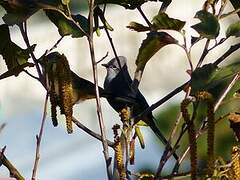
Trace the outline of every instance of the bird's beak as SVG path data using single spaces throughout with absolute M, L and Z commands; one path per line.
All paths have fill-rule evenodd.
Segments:
M 100 64 L 106 68 L 108 68 L 110 66 L 107 64 Z

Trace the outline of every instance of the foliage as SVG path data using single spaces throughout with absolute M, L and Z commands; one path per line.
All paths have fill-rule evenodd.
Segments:
M 240 103 L 239 99 L 240 83 L 240 66 L 239 62 L 221 66 L 218 65 L 227 59 L 227 57 L 240 48 L 239 40 L 228 49 L 217 59 L 213 59 L 211 63 L 204 64 L 208 53 L 213 51 L 230 38 L 240 39 L 240 21 L 232 22 L 228 26 L 224 36 L 220 37 L 222 19 L 227 19 L 229 15 L 239 14 L 240 4 L 234 0 L 206 0 L 202 7 L 193 18 L 197 18 L 200 22 L 190 26 L 200 35 L 192 38 L 191 45 L 187 44 L 187 30 L 185 26 L 188 22 L 172 17 L 166 11 L 172 0 L 160 0 L 159 12 L 149 20 L 141 8 L 143 4 L 151 6 L 150 1 L 155 1 L 154 5 L 159 6 L 158 0 L 89 0 L 88 17 L 84 17 L 81 13 L 73 14 L 70 8 L 71 0 L 41 0 L 37 1 L 27 0 L 0 0 L 0 5 L 5 9 L 6 13 L 2 18 L 5 23 L 0 25 L 0 53 L 3 58 L 8 70 L 0 75 L 0 80 L 23 72 L 41 83 L 46 92 L 46 96 L 41 128 L 37 136 L 36 155 L 33 170 L 32 179 L 35 179 L 39 160 L 39 152 L 44 126 L 48 96 L 50 97 L 52 121 L 54 126 L 58 125 L 56 106 L 60 106 L 60 112 L 65 115 L 67 132 L 73 133 L 72 123 L 74 123 L 85 132 L 102 142 L 108 178 L 129 179 L 135 176 L 139 179 L 157 179 L 191 175 L 192 179 L 202 178 L 209 179 L 219 179 L 224 178 L 239 179 L 240 169 L 239 147 L 233 145 L 240 141 Z M 127 27 L 137 33 L 145 33 L 146 37 L 139 48 L 135 59 L 136 69 L 133 82 L 128 84 L 134 96 L 118 97 L 98 86 L 97 64 L 94 53 L 94 35 L 101 36 L 100 30 L 104 29 L 116 59 L 120 62 L 110 32 L 114 30 L 105 18 L 105 7 L 109 4 L 115 4 L 130 10 L 138 11 L 147 25 L 131 21 Z M 138 101 L 138 87 L 145 70 L 151 62 L 152 57 L 168 45 L 181 47 L 185 53 L 191 69 L 187 71 L 191 77 L 189 81 L 180 86 L 151 106 L 147 106 L 143 98 Z M 128 167 L 136 162 L 135 158 L 136 138 L 143 150 L 145 146 L 145 141 L 140 126 L 152 126 L 149 121 L 135 123 L 134 119 L 143 119 L 150 116 L 152 111 L 182 91 L 186 93 L 178 105 L 180 112 L 171 111 L 166 117 L 165 126 L 169 128 L 169 138 L 164 141 L 165 147 L 164 153 L 158 157 L 160 161 L 157 171 L 148 172 L 143 170 L 131 173 Z M 79 77 L 71 71 L 67 58 L 64 54 L 57 52 L 52 52 L 66 35 L 75 38 L 87 38 L 93 71 L 94 83 Z M 27 20 L 39 10 L 43 10 L 48 19 L 56 26 L 61 37 L 56 43 L 39 58 L 35 56 L 35 45 L 30 44 L 27 32 Z M 73 107 L 76 102 L 96 98 L 96 110 L 101 131 L 101 135 L 90 130 L 79 122 L 73 116 Z M 117 100 L 126 105 L 119 113 L 122 124 L 113 126 L 113 134 L 114 142 L 109 141 L 106 137 L 103 118 L 101 108 L 100 97 Z M 223 153 L 220 158 L 215 157 L 221 147 L 218 139 L 227 141 L 226 136 L 231 143 L 227 150 L 232 149 L 230 164 L 226 164 L 226 157 Z M 205 40 L 205 45 L 196 67 L 192 64 L 191 48 L 201 40 Z M 21 175 L 5 156 L 3 148 L 0 153 L 1 163 L 9 169 L 10 175 L 18 179 L 24 179 Z M 26 49 L 19 46 L 11 40 L 10 28 L 14 25 L 18 27 L 26 45 Z M 177 159 L 172 168 L 172 173 L 163 176 L 166 164 L 172 155 Z M 223 134 L 220 127 L 225 127 L 236 136 L 236 141 L 231 135 Z M 191 166 L 188 171 L 182 173 L 181 168 L 185 162 L 190 162 Z M 135 106 L 143 107 L 144 111 L 139 114 L 132 112 Z M 162 129 L 164 122 L 160 118 L 155 120 L 156 125 Z M 234 10 L 227 13 L 225 7 L 229 3 L 233 4 Z M 30 67 L 37 71 L 37 78 L 26 70 Z M 184 43 L 180 44 L 174 33 L 182 36 Z M 111 158 L 108 151 L 109 147 L 113 148 L 115 157 Z M 189 150 L 190 158 L 183 161 Z M 176 119 L 175 123 L 168 123 L 172 119 Z M 122 70 L 127 67 L 123 66 L 117 70 Z M 116 162 L 110 161 L 114 158 Z M 219 126 L 223 121 L 223 125 Z

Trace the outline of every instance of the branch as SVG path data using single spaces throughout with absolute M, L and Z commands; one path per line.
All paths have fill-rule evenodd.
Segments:
M 28 37 L 27 32 L 27 25 L 26 20 L 25 22 L 20 24 L 19 26 L 20 30 L 21 33 L 25 43 L 28 49 L 32 48 L 31 47 Z M 38 73 L 39 78 L 41 83 L 43 83 L 42 78 L 43 80 L 43 77 L 40 67 L 38 63 L 38 61 L 33 52 L 31 50 L 30 54 L 35 65 Z
M 210 39 L 206 39 L 208 40 L 206 41 L 204 49 L 202 54 L 200 58 L 196 67 L 198 67 L 196 68 L 200 67 L 204 59 L 208 53 L 209 52 L 208 47 L 209 47 Z
M 113 175 L 111 165 L 111 158 L 109 157 L 108 144 L 106 136 L 105 124 L 104 124 L 101 106 L 99 91 L 98 84 L 98 77 L 97 64 L 95 58 L 94 46 L 93 41 L 93 22 L 94 4 L 94 0 L 89 0 L 89 33 L 88 40 L 91 58 L 93 72 L 95 88 L 96 96 L 97 115 L 98 117 L 101 134 L 102 143 L 104 156 L 107 170 L 107 175 L 109 180 L 113 179 Z
M 216 111 L 220 105 L 223 100 L 234 85 L 238 80 L 239 78 L 239 73 L 237 73 L 233 78 L 226 88 L 225 88 L 216 102 L 214 106 L 214 112 L 216 112 Z M 190 150 L 189 145 L 188 147 L 183 154 L 179 159 L 180 160 L 176 163 L 174 168 L 173 169 L 174 174 L 178 169 L 180 165 L 186 156 L 189 150 Z M 200 135 L 204 133 L 208 128 L 206 127 L 204 128 L 203 124 L 198 131 L 197 136 L 196 134 L 196 139 L 200 137 Z M 218 120 L 214 122 L 216 123 L 215 124 L 219 122 L 219 120 Z M 202 122 L 204 123 L 207 121 L 205 120 Z
M 240 47 L 240 43 L 233 45 L 220 57 L 216 60 L 213 64 L 217 66 L 218 65 L 223 61 L 230 55 L 234 52 L 238 50 Z
M 40 134 L 36 135 L 36 141 L 37 139 L 36 145 L 36 149 L 35 158 L 34 165 L 32 173 L 32 180 L 35 180 L 36 179 L 36 175 L 39 161 L 40 157 L 40 147 L 43 133 L 45 121 L 46 120 L 47 108 L 48 93 L 47 92 L 45 99 L 45 101 L 44 106 L 42 119 L 39 133 Z
M 0 134 L 2 132 L 6 125 L 6 123 L 2 123 L 0 126 Z
M 81 123 L 74 117 L 73 118 L 73 123 L 76 123 L 74 124 L 88 134 L 97 139 L 101 141 L 102 141 L 102 137 L 98 134 L 94 132 L 85 126 Z M 108 146 L 110 146 L 112 149 L 114 146 L 114 142 L 110 142 L 112 141 L 107 140 Z
M 140 13 L 147 24 L 148 24 L 149 28 L 153 27 L 152 26 L 151 22 L 150 22 L 142 10 L 140 6 L 138 7 L 137 8 L 137 9 Z
M 155 103 L 151 105 L 151 106 L 146 109 L 141 113 L 135 117 L 132 118 L 137 119 L 138 119 L 145 116 L 160 106 L 167 101 L 180 92 L 184 89 L 184 87 L 188 85 L 190 81 L 188 81 L 186 82 L 180 86 L 178 87 L 174 90 L 161 99 Z
M 5 148 L 1 149 L 0 150 L 0 160 L 1 164 L 5 166 L 9 171 L 10 173 L 10 177 L 13 177 L 17 179 L 18 180 L 24 180 L 24 178 L 14 166 L 7 158 L 4 154 L 4 152 Z

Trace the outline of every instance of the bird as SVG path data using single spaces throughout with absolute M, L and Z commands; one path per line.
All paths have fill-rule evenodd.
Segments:
M 110 104 L 113 109 L 119 113 L 123 108 L 130 107 L 132 110 L 132 116 L 135 117 L 149 107 L 149 106 L 145 98 L 139 90 L 140 89 L 134 90 L 131 88 L 132 80 L 129 74 L 127 64 L 127 59 L 123 56 L 118 56 L 118 58 L 113 58 L 107 63 L 101 65 L 106 68 L 107 72 L 104 82 L 104 89 L 105 93 L 111 94 L 107 98 L 108 103 Z M 152 112 L 151 112 L 144 116 L 139 119 L 135 119 L 135 124 L 141 120 L 145 122 L 165 145 L 169 144 L 165 137 L 158 128 L 154 122 L 154 118 Z M 177 155 L 174 151 L 173 155 L 176 160 L 179 159 Z M 172 148 L 169 149 L 172 150 Z

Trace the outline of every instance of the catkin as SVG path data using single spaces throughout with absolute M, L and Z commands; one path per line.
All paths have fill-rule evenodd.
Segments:
M 196 180 L 197 178 L 197 148 L 196 137 L 196 133 L 193 121 L 190 120 L 190 116 L 188 112 L 187 107 L 191 101 L 190 99 L 184 99 L 181 104 L 181 110 L 183 118 L 185 121 L 187 125 L 188 133 L 189 137 L 190 151 L 191 171 L 191 178 L 192 180 Z

